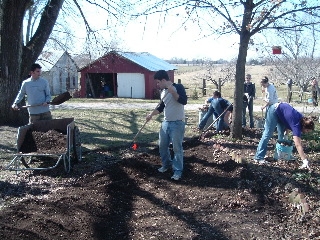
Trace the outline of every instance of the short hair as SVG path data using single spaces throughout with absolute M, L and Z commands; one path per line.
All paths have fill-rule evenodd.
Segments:
M 264 76 L 266 77 L 262 78 L 261 83 L 268 83 L 269 80 L 268 77 Z
M 31 71 L 35 71 L 37 69 L 41 69 L 42 67 L 37 63 L 35 63 L 31 65 L 30 70 Z
M 154 80 L 159 80 L 166 79 L 164 80 L 169 81 L 169 77 L 167 72 L 164 70 L 160 70 L 156 72 L 154 76 Z
M 315 129 L 315 125 L 313 120 L 309 117 L 303 117 L 301 120 L 301 122 L 302 128 L 307 129 L 313 130 Z
M 212 94 L 215 96 L 219 98 L 221 98 L 221 93 L 218 91 L 216 91 Z
M 251 74 L 248 74 L 245 76 L 251 78 Z

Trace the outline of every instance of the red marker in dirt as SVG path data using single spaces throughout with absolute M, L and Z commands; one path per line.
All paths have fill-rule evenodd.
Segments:
M 137 150 L 138 146 L 135 142 L 132 147 L 133 150 Z

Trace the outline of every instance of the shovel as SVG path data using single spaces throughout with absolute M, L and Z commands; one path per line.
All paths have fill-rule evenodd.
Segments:
M 48 104 L 53 105 L 59 105 L 67 101 L 72 98 L 72 97 L 68 91 L 66 92 L 65 92 L 57 96 L 50 102 L 48 102 Z M 26 108 L 40 106 L 43 104 L 37 104 L 35 105 L 27 105 L 20 107 L 22 108 Z
M 135 136 L 133 140 L 131 145 L 130 145 L 133 150 L 137 150 L 138 148 L 138 144 L 136 143 L 136 139 L 137 137 L 140 133 L 147 123 L 149 121 L 145 121 L 145 122 L 141 128 L 139 130 Z
M 138 148 L 138 144 L 136 143 L 136 139 L 137 137 L 145 126 L 147 124 L 148 120 L 146 120 L 142 127 L 139 130 L 135 136 L 131 144 L 130 143 L 130 148 L 134 149 L 132 150 L 137 150 Z M 155 108 L 156 109 L 158 108 L 165 97 L 167 96 L 168 92 L 166 92 L 166 93 L 162 99 L 160 101 Z

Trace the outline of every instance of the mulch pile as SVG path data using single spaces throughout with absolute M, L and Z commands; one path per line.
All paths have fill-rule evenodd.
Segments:
M 17 176 L 13 175 L 0 183 L 0 239 L 76 239 L 182 239 L 227 240 L 253 239 L 257 240 L 274 239 L 290 240 L 295 239 L 320 239 L 320 162 L 317 156 L 307 149 L 313 171 L 299 170 L 300 161 L 269 161 L 269 165 L 258 165 L 250 161 L 261 136 L 261 129 L 245 129 L 243 140 L 233 140 L 226 136 L 229 132 L 223 132 L 222 137 L 215 134 L 209 137 L 184 139 L 184 171 L 181 181 L 171 180 L 172 170 L 161 174 L 156 169 L 160 167 L 159 148 L 141 145 L 137 151 L 125 149 L 104 149 L 86 152 L 82 161 L 74 165 L 73 171 L 68 174 L 59 168 L 44 172 L 24 172 Z M 234 152 L 244 160 L 239 163 L 231 156 Z M 268 146 L 270 155 L 274 149 L 274 139 Z
M 31 153 L 33 152 L 45 154 L 46 153 L 61 153 L 66 152 L 67 148 L 67 136 L 60 132 L 55 130 L 50 130 L 46 132 L 43 132 L 33 131 L 29 129 L 26 134 L 25 138 L 19 150 L 19 152 L 26 153 Z

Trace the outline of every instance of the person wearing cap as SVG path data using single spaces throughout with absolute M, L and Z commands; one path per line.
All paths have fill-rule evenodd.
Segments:
M 183 170 L 183 148 L 182 144 L 185 130 L 185 112 L 184 107 L 187 103 L 187 95 L 184 86 L 181 84 L 172 83 L 169 78 L 168 73 L 164 70 L 160 70 L 155 73 L 154 78 L 157 82 L 157 86 L 161 89 L 161 101 L 158 107 L 148 114 L 145 120 L 149 121 L 155 115 L 157 115 L 163 112 L 164 114 L 164 119 L 161 124 L 159 135 L 159 149 L 162 165 L 158 170 L 159 172 L 163 173 L 172 167 L 174 173 L 171 178 L 174 180 L 178 180 L 181 178 Z M 170 149 L 170 143 L 172 143 L 174 155 L 173 159 L 171 158 Z
M 261 84 L 264 89 L 265 96 L 264 99 L 265 104 L 261 107 L 262 112 L 265 108 L 266 112 L 267 112 L 270 106 L 278 102 L 278 97 L 276 89 L 274 85 L 269 83 L 269 81 L 268 77 L 265 76 L 261 81 Z
M 51 96 L 50 91 L 49 84 L 47 80 L 41 77 L 41 67 L 38 63 L 33 63 L 30 68 L 30 78 L 23 81 L 20 89 L 12 105 L 13 110 L 18 110 L 20 109 L 17 104 L 21 102 L 27 94 L 27 103 L 33 107 L 28 107 L 29 117 L 29 123 L 33 123 L 39 120 L 51 120 L 52 116 L 50 111 L 48 102 L 52 101 L 51 100 Z
M 245 127 L 246 125 L 246 110 L 248 107 L 250 126 L 250 128 L 253 128 L 254 126 L 253 111 L 253 100 L 255 97 L 256 90 L 255 88 L 255 84 L 251 82 L 251 75 L 247 73 L 246 78 L 244 85 L 244 90 L 243 107 L 242 122 L 242 126 Z
M 306 133 L 310 132 L 314 130 L 315 125 L 312 119 L 305 117 L 288 103 L 283 102 L 279 103 L 276 103 L 269 106 L 269 110 L 267 111 L 266 116 L 263 133 L 257 148 L 255 156 L 254 161 L 258 163 L 267 163 L 264 159 L 266 155 L 267 149 L 267 145 L 270 139 L 273 135 L 276 128 L 278 133 L 278 140 L 284 140 L 284 136 L 288 134 L 289 131 L 292 131 L 293 139 L 294 143 L 303 163 L 300 168 L 309 168 L 309 162 L 305 153 L 304 152 L 301 141 L 301 137 L 302 133 Z

